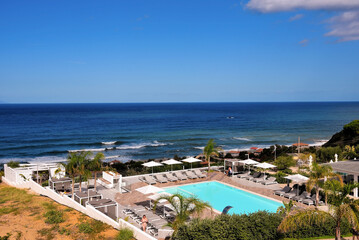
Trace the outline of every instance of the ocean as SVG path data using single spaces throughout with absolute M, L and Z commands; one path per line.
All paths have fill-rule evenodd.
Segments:
M 359 119 L 359 102 L 307 102 L 303 103 L 155 103 L 111 104 L 0 104 L 0 164 L 11 160 L 22 161 L 55 161 L 65 159 L 69 151 L 77 151 L 86 149 L 90 151 L 102 151 L 108 159 L 117 159 L 122 161 L 135 160 L 143 160 L 153 158 L 170 158 L 177 154 L 179 156 L 187 156 L 199 154 L 209 139 L 213 138 L 217 144 L 226 150 L 234 149 L 239 150 L 254 147 L 265 147 L 275 144 L 289 145 L 296 142 L 300 135 L 302 142 L 314 145 L 321 145 L 335 133 L 341 130 L 343 125 L 355 119 Z

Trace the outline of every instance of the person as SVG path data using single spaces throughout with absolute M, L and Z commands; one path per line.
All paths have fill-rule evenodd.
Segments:
M 146 231 L 148 220 L 146 216 L 147 215 L 143 215 L 142 219 L 141 220 L 142 226 L 142 230 L 145 231 Z
M 226 175 L 231 176 L 232 174 L 232 168 L 230 166 L 228 169 L 228 174 Z

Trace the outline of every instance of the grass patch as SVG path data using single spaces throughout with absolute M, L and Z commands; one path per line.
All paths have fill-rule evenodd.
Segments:
M 56 224 L 64 222 L 64 216 L 62 211 L 54 210 L 48 210 L 44 215 L 45 219 L 45 223 L 52 224 Z
M 53 232 L 53 229 L 51 228 L 44 228 L 40 230 L 38 230 L 38 234 L 43 237 L 47 240 L 49 240 L 54 239 L 55 235 Z
M 2 236 L 0 236 L 0 240 L 9 240 L 10 239 L 11 233 L 7 233 L 6 235 Z
M 15 203 L 24 204 L 28 203 L 32 201 L 33 195 L 28 194 L 26 191 L 26 190 L 14 188 L 15 187 L 3 187 L 1 188 L 0 189 L 0 202 L 2 203 L 11 202 Z
M 131 229 L 127 228 L 122 228 L 124 229 L 121 229 L 116 237 L 116 240 L 130 240 L 134 239 L 133 232 Z
M 12 213 L 17 214 L 18 212 L 18 208 L 14 207 L 3 207 L 1 208 L 0 209 L 0 216 L 3 215 Z
M 69 236 L 71 233 L 72 232 L 68 229 L 64 227 L 60 228 L 58 232 L 60 233 L 58 234 L 65 235 Z
M 84 221 L 79 224 L 78 226 L 79 232 L 87 234 L 89 234 L 91 238 L 97 239 L 99 238 L 99 234 L 104 231 L 110 227 L 108 225 L 103 223 L 103 222 L 92 219 L 90 220 Z

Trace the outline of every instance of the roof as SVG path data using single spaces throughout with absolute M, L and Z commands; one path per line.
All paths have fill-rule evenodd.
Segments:
M 349 160 L 345 161 L 341 161 L 330 163 L 325 163 L 329 165 L 333 168 L 333 171 L 340 172 L 344 173 L 355 174 L 359 175 L 359 161 L 357 160 Z
M 292 144 L 292 146 L 309 146 L 309 144 L 303 143 L 296 143 Z
M 259 149 L 256 147 L 252 147 L 249 149 L 254 150 Z
M 94 191 L 89 191 L 91 192 L 75 192 L 75 195 L 80 198 L 84 198 L 93 197 L 101 196 L 102 195 Z
M 232 150 L 230 151 L 229 152 L 229 153 L 234 154 L 239 154 L 240 152 L 241 151 Z
M 262 148 L 258 148 L 255 152 L 259 153 L 263 151 L 263 149 Z

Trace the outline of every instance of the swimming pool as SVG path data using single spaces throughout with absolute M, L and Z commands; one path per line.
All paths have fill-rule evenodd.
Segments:
M 234 207 L 227 213 L 237 213 L 235 214 L 252 213 L 261 210 L 265 210 L 271 212 L 276 212 L 278 207 L 282 206 L 282 203 L 257 195 L 214 181 L 209 181 L 211 182 L 206 182 L 186 185 L 174 187 L 165 188 L 165 192 L 172 193 L 170 194 L 178 193 L 188 196 L 194 195 L 203 201 L 209 202 L 212 207 L 217 210 L 221 212 L 226 206 L 230 206 Z

